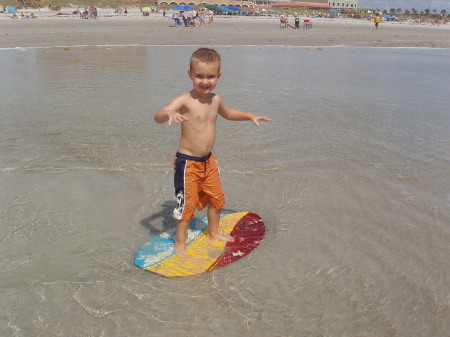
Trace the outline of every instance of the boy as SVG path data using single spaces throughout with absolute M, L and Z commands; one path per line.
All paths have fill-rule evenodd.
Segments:
M 174 122 L 181 122 L 181 136 L 174 162 L 175 166 L 175 193 L 177 197 L 177 206 L 174 211 L 174 216 L 177 220 L 177 238 L 174 246 L 176 254 L 182 257 L 189 257 L 185 247 L 186 235 L 190 220 L 193 218 L 196 206 L 200 211 L 208 204 L 207 216 L 208 220 L 208 239 L 212 241 L 234 241 L 232 237 L 219 232 L 219 222 L 221 210 L 225 203 L 224 194 L 221 186 L 218 166 L 211 152 L 216 138 L 216 123 L 218 114 L 227 120 L 242 121 L 250 120 L 258 127 L 260 120 L 271 123 L 271 119 L 227 107 L 219 95 L 213 93 L 221 74 L 221 57 L 214 49 L 200 48 L 192 54 L 188 74 L 193 84 L 193 89 L 189 92 L 176 97 L 164 108 L 155 113 L 155 121 L 160 124 L 167 122 L 169 126 Z

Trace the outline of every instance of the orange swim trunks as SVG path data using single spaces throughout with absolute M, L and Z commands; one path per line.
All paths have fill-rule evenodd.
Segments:
M 212 153 L 205 157 L 196 157 L 187 155 L 177 152 L 174 161 L 174 170 L 175 168 L 174 180 L 175 192 L 177 200 L 177 206 L 174 210 L 173 215 L 175 219 L 189 221 L 194 217 L 195 209 L 202 210 L 207 205 L 212 208 L 221 209 L 225 204 L 224 192 L 221 186 L 220 178 L 220 174 L 217 162 Z

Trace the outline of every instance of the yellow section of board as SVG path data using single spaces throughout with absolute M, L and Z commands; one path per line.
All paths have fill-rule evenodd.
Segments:
M 200 236 L 189 245 L 187 247 L 187 253 L 193 257 L 187 258 L 183 258 L 177 255 L 173 255 L 158 264 L 152 266 L 146 269 L 148 270 L 168 277 L 176 277 L 194 275 L 205 272 L 217 259 L 222 253 L 226 245 L 226 241 L 220 241 L 212 242 L 206 238 L 207 228 Z M 249 212 L 243 212 L 227 215 L 222 217 L 219 224 L 219 228 L 222 233 L 229 234 L 240 219 Z

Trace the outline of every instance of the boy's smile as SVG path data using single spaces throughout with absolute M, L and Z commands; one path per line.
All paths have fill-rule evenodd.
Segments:
M 196 62 L 188 72 L 189 76 L 193 82 L 194 90 L 196 93 L 202 96 L 210 94 L 214 90 L 221 75 L 219 64 L 215 63 Z

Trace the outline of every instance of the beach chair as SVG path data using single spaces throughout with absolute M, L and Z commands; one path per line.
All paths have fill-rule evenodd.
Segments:
M 175 23 L 175 26 L 182 26 L 182 24 L 180 18 L 176 17 L 173 18 L 173 19 Z
M 309 19 L 306 19 L 304 20 L 303 29 L 312 29 L 312 23 Z

